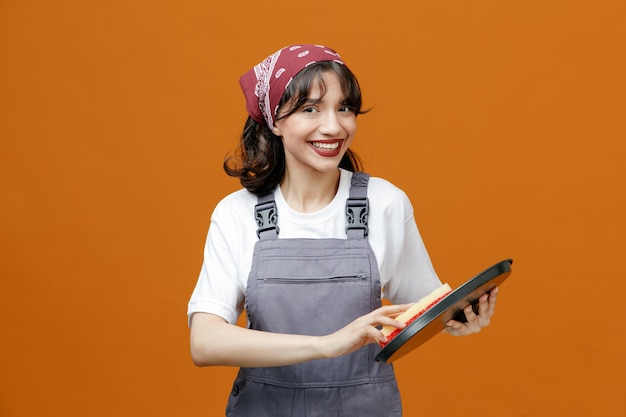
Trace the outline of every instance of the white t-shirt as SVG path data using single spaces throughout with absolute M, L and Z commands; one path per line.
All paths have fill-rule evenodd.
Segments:
M 221 317 L 234 325 L 243 310 L 247 281 L 251 266 L 254 244 L 258 241 L 254 208 L 257 203 L 257 196 L 242 189 L 227 196 L 219 202 L 213 212 L 204 250 L 204 259 L 197 282 L 188 305 L 189 324 L 194 312 L 207 312 Z M 369 232 L 367 237 L 377 260 L 384 297 L 395 303 L 410 303 L 416 301 L 441 285 L 425 248 L 414 219 L 412 205 L 404 192 L 384 179 L 371 177 L 368 186 L 369 210 L 368 222 Z M 296 212 L 288 206 L 278 186 L 275 192 L 275 198 L 278 215 L 279 238 L 346 238 L 346 224 L 345 205 L 348 198 L 352 173 L 341 169 L 340 182 L 337 194 L 330 204 L 321 210 L 311 213 Z

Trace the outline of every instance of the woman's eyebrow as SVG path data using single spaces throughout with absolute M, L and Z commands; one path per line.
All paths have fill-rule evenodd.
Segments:
M 322 97 L 307 97 L 304 101 L 302 105 L 307 105 L 316 104 L 324 102 L 324 96 L 320 96 Z M 341 101 L 340 99 L 340 104 L 345 105 L 350 103 L 347 102 L 351 101 L 346 97 L 344 97 Z

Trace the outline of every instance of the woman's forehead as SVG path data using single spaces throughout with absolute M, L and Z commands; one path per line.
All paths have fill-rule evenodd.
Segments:
M 338 75 L 331 71 L 326 71 L 313 79 L 308 91 L 306 95 L 308 99 L 321 99 L 327 94 L 329 90 L 336 90 L 338 94 L 343 99 L 345 94 L 344 88 Z

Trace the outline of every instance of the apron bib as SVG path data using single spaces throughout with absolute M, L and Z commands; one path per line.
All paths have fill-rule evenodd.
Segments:
M 277 214 L 272 194 L 260 198 L 256 210 L 259 240 L 255 245 L 251 269 L 246 290 L 246 308 L 250 328 L 268 332 L 319 336 L 333 333 L 359 317 L 381 306 L 381 288 L 376 259 L 367 239 L 367 174 L 354 173 L 346 208 L 347 224 L 347 239 L 278 239 Z M 336 358 L 315 360 L 295 365 L 257 368 L 241 368 L 230 396 L 226 414 L 231 417 L 334 416 L 392 417 L 401 415 L 401 403 L 392 365 L 373 360 L 381 348 L 376 344 L 370 344 L 353 353 Z

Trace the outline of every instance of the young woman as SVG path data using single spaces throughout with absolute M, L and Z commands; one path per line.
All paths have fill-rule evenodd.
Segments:
M 356 132 L 358 115 L 362 113 L 360 88 L 356 79 L 335 50 L 318 45 L 295 45 L 278 50 L 240 78 L 249 114 L 238 153 L 225 161 L 226 174 L 238 177 L 244 188 L 227 196 L 216 206 L 211 219 L 200 275 L 188 306 L 192 360 L 199 366 L 224 365 L 241 367 L 227 405 L 227 416 L 347 416 L 392 417 L 401 415 L 401 402 L 392 365 L 374 361 L 384 337 L 379 330 L 381 325 L 404 326 L 394 318 L 415 301 L 440 286 L 414 220 L 412 206 L 405 193 L 387 181 L 361 173 L 358 159 L 349 149 Z M 477 332 L 488 324 L 495 308 L 496 292 L 481 297 L 478 315 L 467 309 L 467 323 L 449 321 L 447 332 L 458 336 Z M 234 325 L 245 308 L 248 328 Z M 395 303 L 382 307 L 381 296 Z

